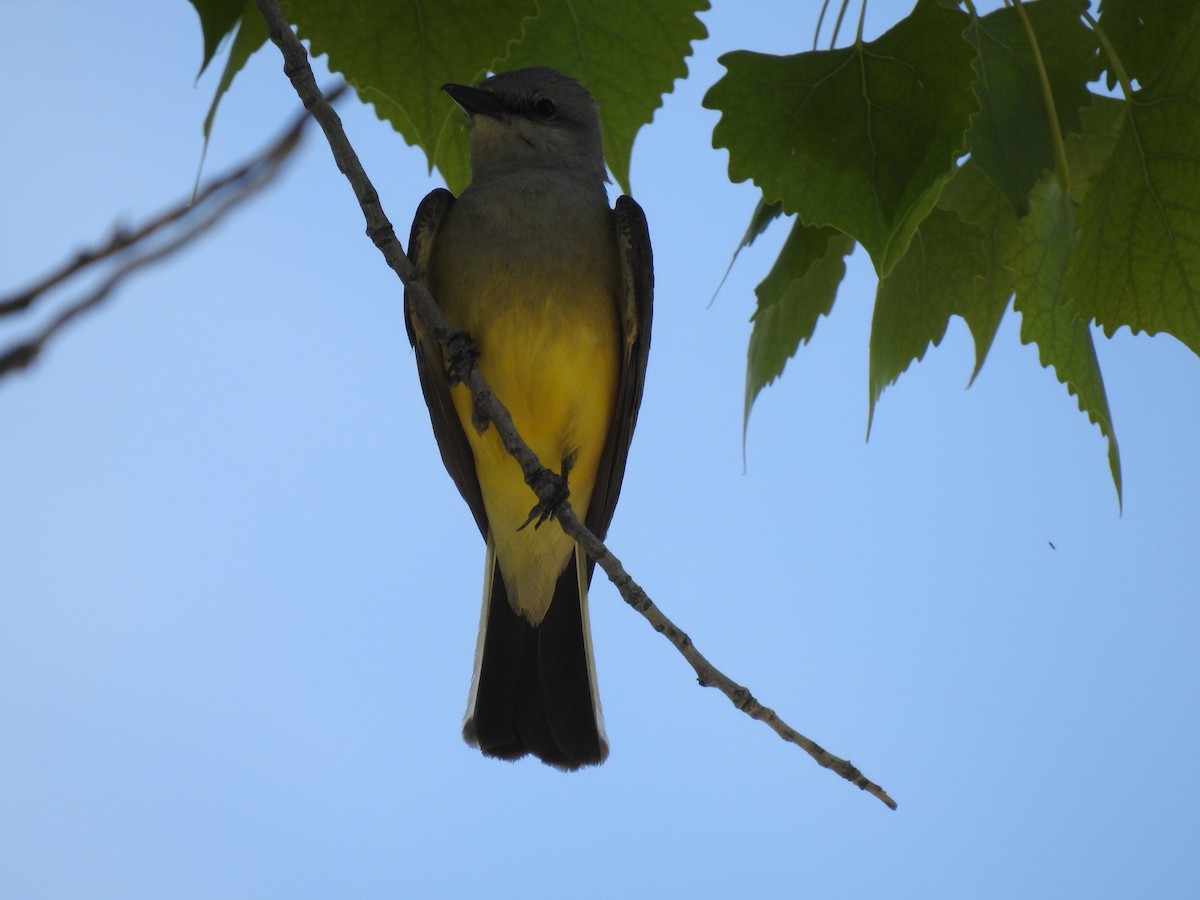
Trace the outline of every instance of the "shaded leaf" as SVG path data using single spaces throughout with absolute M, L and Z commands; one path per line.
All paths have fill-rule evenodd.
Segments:
M 1196 8 L 1196 0 L 1101 0 L 1099 22 L 1117 53 L 1129 77 L 1146 86 L 1162 67 L 1178 31 L 1185 26 Z M 1110 67 L 1107 78 L 1109 90 L 1113 88 L 1117 80 Z
M 463 0 L 440 0 L 436 3 L 403 2 L 383 4 L 370 0 L 342 0 L 333 4 L 322 0 L 284 0 L 284 10 L 301 37 L 309 41 L 314 55 L 327 55 L 330 69 L 342 74 L 364 102 L 372 104 L 380 118 L 392 124 L 408 143 L 424 147 L 432 167 L 437 167 L 457 194 L 469 182 L 469 162 L 465 134 L 465 117 L 440 89 L 445 82 L 473 83 L 482 79 L 507 53 L 509 44 L 521 37 L 524 20 L 537 14 L 537 0 L 494 0 L 485 4 Z
M 571 0 L 540 0 L 538 17 L 526 21 L 523 38 L 513 45 L 500 67 L 508 69 L 547 64 L 577 78 L 595 97 L 603 115 L 605 158 L 620 187 L 630 193 L 630 160 L 634 138 L 641 127 L 650 122 L 664 95 L 672 91 L 675 80 L 687 77 L 686 59 L 691 53 L 691 42 L 707 37 L 707 30 L 696 14 L 709 8 L 708 0 L 595 0 L 582 4 Z
M 1101 170 L 1115 148 L 1124 119 L 1126 104 L 1122 101 L 1099 95 L 1091 95 L 1090 105 L 1081 110 L 1081 130 L 1077 133 L 1068 135 L 1065 141 L 1065 147 L 1070 173 L 1070 198 L 1077 203 L 1082 202 L 1091 183 Z
M 197 78 L 203 73 L 215 55 L 221 42 L 232 33 L 243 13 L 245 6 L 245 0 L 189 0 L 200 17 L 203 40 L 203 57 Z
M 814 333 L 818 318 L 829 313 L 845 271 L 844 259 L 853 248 L 854 240 L 832 228 L 807 226 L 796 221 L 771 271 L 756 289 L 758 305 L 752 318 L 753 328 L 749 344 L 743 431 L 744 436 L 752 404 L 762 388 L 778 377 L 801 343 L 807 343 Z
M 922 360 L 928 347 L 941 343 L 951 315 L 962 315 L 975 301 L 977 277 L 987 269 L 988 262 L 983 249 L 985 234 L 979 226 L 963 221 L 956 213 L 936 207 L 920 225 L 905 254 L 879 283 L 872 320 L 869 356 L 869 433 L 876 403 L 885 387 L 895 382 L 914 360 Z
M 765 232 L 772 222 L 783 214 L 782 204 L 778 202 L 769 203 L 760 197 L 749 223 L 747 229 L 734 253 L 735 259 L 740 250 L 750 246 L 756 238 Z
M 235 25 L 236 31 L 223 71 L 208 112 L 203 123 L 203 133 L 206 144 L 209 138 L 219 103 L 229 88 L 235 76 L 245 65 L 248 60 L 268 39 L 268 29 L 265 21 L 257 9 L 253 0 L 245 0 L 241 17 Z
M 1019 216 L 1027 211 L 1027 195 L 1042 174 L 1055 168 L 1055 151 L 1035 53 L 1016 9 L 1008 6 L 973 21 L 964 34 L 977 49 L 974 89 L 981 108 L 972 120 L 968 137 L 972 158 L 1003 193 Z M 1063 135 L 1080 129 L 1079 109 L 1089 101 L 1087 83 L 1097 75 L 1096 42 L 1092 34 L 1069 3 L 1026 3 L 1024 9 L 1035 32 L 1038 50 L 1045 66 L 1059 126 Z
M 1016 290 L 1014 305 L 1021 315 L 1021 340 L 1025 343 L 1036 342 L 1042 366 L 1053 366 L 1058 378 L 1077 399 L 1079 407 L 1108 439 L 1108 458 L 1119 501 L 1122 491 L 1119 452 L 1105 390 L 1090 330 L 1087 324 L 1074 316 L 1063 302 L 1063 289 L 1075 241 L 1075 231 L 1071 206 L 1055 179 L 1048 175 L 1035 188 L 1030 197 L 1030 213 L 1020 221 L 1010 261 Z
M 972 48 L 960 36 L 968 21 L 964 13 L 942 7 L 934 0 L 919 0 L 912 14 L 875 41 L 841 49 L 779 56 L 739 51 L 720 57 L 728 72 L 707 93 L 703 105 L 723 113 L 713 135 L 714 146 L 729 148 L 731 180 L 754 179 L 768 202 L 781 201 L 785 210 L 812 225 L 830 225 L 858 239 L 869 253 L 878 272 L 886 274 L 905 249 L 922 218 L 928 213 L 964 144 L 964 133 L 977 104 L 970 89 Z
M 738 245 L 735 249 L 725 272 L 713 296 L 713 302 L 723 286 L 731 271 L 741 250 L 751 245 L 757 237 L 763 233 L 775 219 L 782 215 L 782 205 L 778 203 L 767 203 L 760 197 L 746 231 Z
M 1065 286 L 1065 297 L 1076 315 L 1100 323 L 1109 337 L 1123 325 L 1135 332 L 1168 332 L 1200 354 L 1200 53 L 1200 5 L 1186 27 L 1181 28 L 1160 76 L 1134 95 L 1127 107 L 1115 149 L 1090 185 L 1078 212 L 1080 239 Z

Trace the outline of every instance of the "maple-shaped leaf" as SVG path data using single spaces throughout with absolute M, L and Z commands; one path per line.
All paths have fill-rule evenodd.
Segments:
M 436 166 L 456 194 L 469 182 L 469 162 L 464 115 L 441 89 L 444 83 L 474 83 L 482 79 L 507 53 L 510 43 L 520 38 L 526 20 L 539 14 L 537 0 L 495 0 L 484 4 L 467 0 L 440 0 L 436 3 L 401 2 L 380 4 L 377 0 L 340 0 L 334 4 L 317 0 L 283 0 L 282 9 L 301 37 L 309 41 L 314 55 L 327 55 L 329 68 L 343 75 L 362 100 L 372 105 L 381 119 L 388 121 L 408 143 L 424 148 L 431 168 Z
M 872 320 L 869 355 L 869 432 L 877 400 L 886 386 L 895 382 L 911 363 L 922 359 L 930 344 L 937 346 L 944 336 L 951 315 L 963 315 L 976 298 L 976 279 L 987 267 L 983 230 L 975 224 L 966 222 L 955 213 L 939 207 L 934 209 L 920 225 L 905 254 L 879 283 Z
M 247 5 L 246 0 L 189 0 L 195 9 L 200 19 L 203 39 L 203 58 L 197 77 L 202 74 L 214 57 L 220 45 L 235 29 Z
M 1097 75 L 1096 40 L 1073 7 L 1063 3 L 1026 3 L 1023 9 L 1036 38 L 1036 49 L 1015 7 L 1002 8 L 972 21 L 965 36 L 978 50 L 974 65 L 977 76 L 973 86 L 981 108 L 972 120 L 968 138 L 972 159 L 1002 191 L 1019 216 L 1027 212 L 1027 196 L 1037 179 L 1055 167 L 1055 153 L 1039 70 L 1039 59 L 1044 67 L 1061 133 L 1071 133 L 1080 130 L 1079 109 L 1089 101 L 1087 83 Z
M 844 259 L 853 248 L 854 240 L 832 228 L 807 226 L 796 221 L 770 273 L 756 288 L 757 308 L 752 318 L 753 326 L 748 352 L 744 416 L 744 434 L 752 405 L 760 390 L 778 377 L 801 343 L 807 343 L 814 333 L 818 318 L 829 313 L 845 271 Z
M 991 346 L 1013 291 L 1011 272 L 1007 265 L 1007 259 L 1017 230 L 1017 217 L 1001 193 L 973 161 L 967 161 L 947 182 L 938 201 L 938 206 L 954 212 L 964 221 L 978 227 L 983 233 L 982 246 L 984 268 L 976 274 L 971 296 L 954 312 L 965 320 L 974 340 L 976 359 L 969 384 L 978 376 Z
M 523 35 L 500 64 L 506 69 L 548 65 L 575 77 L 590 90 L 601 110 L 606 161 L 621 189 L 630 193 L 630 162 L 634 138 L 641 127 L 650 122 L 664 95 L 672 90 L 675 80 L 687 77 L 686 57 L 691 53 L 691 42 L 707 37 L 707 30 L 696 14 L 709 8 L 708 0 L 596 0 L 583 4 L 562 0 L 540 0 L 538 17 L 526 21 Z
M 869 253 L 878 272 L 884 276 L 902 255 L 922 219 L 928 214 L 964 146 L 964 134 L 977 104 L 971 89 L 973 50 L 961 35 L 968 22 L 966 15 L 932 0 L 919 0 L 913 12 L 874 42 L 856 42 L 848 48 L 778 56 L 742 51 L 725 54 L 720 60 L 728 71 L 707 93 L 703 105 L 723 113 L 713 135 L 714 146 L 729 149 L 731 180 L 753 179 L 767 202 L 777 201 L 809 225 L 829 225 L 857 239 Z
M 1030 194 L 1030 212 L 1020 221 L 1010 260 L 1016 289 L 1014 305 L 1021 316 L 1021 340 L 1025 343 L 1036 342 L 1042 366 L 1053 366 L 1058 378 L 1078 400 L 1079 407 L 1108 439 L 1109 464 L 1119 500 L 1122 490 L 1119 450 L 1090 328 L 1063 303 L 1063 292 L 1069 266 L 1074 265 L 1076 230 L 1071 204 L 1052 175 L 1047 175 Z
M 1111 42 L 1126 74 L 1144 86 L 1159 72 L 1180 28 L 1185 24 L 1196 8 L 1196 0 L 1103 0 L 1099 8 L 1099 23 Z M 1111 90 L 1118 83 L 1112 63 L 1108 67 L 1108 86 Z
M 1188 21 L 1182 24 L 1159 75 L 1128 100 L 1116 145 L 1099 174 L 1091 181 L 1078 213 L 1079 240 L 1064 289 L 1066 301 L 1077 316 L 1098 322 L 1109 337 L 1123 325 L 1135 332 L 1170 333 L 1200 355 L 1200 52 L 1200 4 Z

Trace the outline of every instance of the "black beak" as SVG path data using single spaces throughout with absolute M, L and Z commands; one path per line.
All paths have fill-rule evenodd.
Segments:
M 502 103 L 491 93 L 483 89 L 457 84 L 449 83 L 441 87 L 468 116 L 482 115 L 498 119 L 503 118 L 506 114 L 506 110 Z

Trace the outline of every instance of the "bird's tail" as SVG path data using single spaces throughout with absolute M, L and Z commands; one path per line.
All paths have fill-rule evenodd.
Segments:
M 609 754 L 598 693 L 587 605 L 588 564 L 585 556 L 578 546 L 557 581 L 552 601 L 540 625 L 534 626 L 512 608 L 497 562 L 493 542 L 488 540 L 480 629 L 467 711 L 463 727 L 463 738 L 489 756 L 513 760 L 531 753 L 548 764 L 567 771 L 601 763 Z

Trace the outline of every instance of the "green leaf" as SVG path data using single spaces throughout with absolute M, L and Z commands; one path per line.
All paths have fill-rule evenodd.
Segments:
M 1105 390 L 1090 330 L 1087 324 L 1075 317 L 1063 302 L 1063 288 L 1075 241 L 1075 230 L 1070 202 L 1052 176 L 1046 176 L 1030 194 L 1030 212 L 1018 224 L 1018 234 L 1010 260 L 1016 289 L 1015 308 L 1022 314 L 1021 341 L 1037 343 L 1041 365 L 1054 367 L 1057 376 L 1077 398 L 1079 407 L 1108 439 L 1108 458 L 1119 501 L 1122 491 L 1119 452 Z
M 525 20 L 537 14 L 537 0 L 494 0 L 485 4 L 466 0 L 441 0 L 435 3 L 379 3 L 374 0 L 342 0 L 333 4 L 322 0 L 286 0 L 283 9 L 301 37 L 309 41 L 314 55 L 326 54 L 331 70 L 342 73 L 364 102 L 372 104 L 380 118 L 392 124 L 408 143 L 421 146 L 456 193 L 469 182 L 469 164 L 465 133 L 465 117 L 440 89 L 447 82 L 474 83 L 483 78 L 507 54 L 509 44 L 520 38 Z
M 630 193 L 630 160 L 636 131 L 650 122 L 664 95 L 671 92 L 676 79 L 686 78 L 691 42 L 707 37 L 707 30 L 696 14 L 709 8 L 708 0 L 594 0 L 585 4 L 572 0 L 541 0 L 537 17 L 526 22 L 524 35 L 502 62 L 505 69 L 547 64 L 577 78 L 594 96 L 603 115 L 605 158 L 620 187 Z
M 265 21 L 257 9 L 254 0 L 245 0 L 241 17 L 235 26 L 237 30 L 223 71 L 207 115 L 203 124 L 203 133 L 206 146 L 209 138 L 219 103 L 231 85 L 236 74 L 244 67 L 250 56 L 260 48 L 268 39 L 268 29 Z
M 930 344 L 939 345 L 952 315 L 963 315 L 976 301 L 976 280 L 989 266 L 983 247 L 985 234 L 979 226 L 963 221 L 956 213 L 936 207 L 920 225 L 905 254 L 879 283 L 872 321 L 869 356 L 869 433 L 876 403 L 885 387 L 895 382 L 914 360 L 921 360 Z
M 768 203 L 760 197 L 746 231 L 734 253 L 735 259 L 740 250 L 750 246 L 756 238 L 765 232 L 772 222 L 783 214 L 782 204 L 777 202 Z
M 1067 136 L 1065 146 L 1070 173 L 1070 197 L 1076 203 L 1082 202 L 1091 184 L 1113 153 L 1124 121 L 1126 105 L 1123 101 L 1099 95 L 1091 95 L 1089 106 L 1081 110 L 1081 131 Z
M 1017 218 L 1011 207 L 1000 192 L 973 162 L 967 161 L 947 183 L 938 201 L 939 207 L 955 212 L 963 221 L 979 227 L 983 234 L 982 250 L 986 267 L 976 274 L 970 302 L 954 312 L 964 318 L 973 336 L 976 352 L 976 361 L 968 387 L 978 375 L 989 351 L 1013 291 L 1012 278 L 1007 262 L 1017 231 Z
M 628 190 L 630 153 L 637 130 L 650 120 L 676 78 L 686 76 L 685 58 L 690 51 L 690 42 L 707 34 L 695 12 L 707 8 L 707 0 L 598 0 L 585 4 L 563 0 L 498 0 L 486 3 L 446 0 L 435 3 L 378 4 L 375 0 L 345 0 L 336 4 L 315 0 L 288 0 L 286 10 L 316 54 L 327 54 L 331 69 L 342 73 L 359 94 L 410 143 L 421 146 L 455 193 L 469 182 L 469 162 L 464 117 L 440 89 L 446 82 L 475 83 L 491 72 L 533 65 L 548 65 L 578 77 L 597 99 L 604 127 L 607 162 L 623 188 Z
M 197 74 L 197 79 L 203 73 L 215 55 L 221 42 L 233 31 L 243 13 L 245 6 L 245 0 L 190 0 L 200 18 L 204 45 L 202 63 Z
M 1161 69 L 1177 33 L 1187 22 L 1196 8 L 1196 0 L 1102 0 L 1099 22 L 1117 53 L 1128 76 L 1145 87 Z M 1116 75 L 1109 69 L 1108 86 L 1111 91 L 1116 83 Z
M 885 275 L 903 254 L 920 221 L 928 214 L 964 145 L 964 134 L 977 105 L 970 87 L 972 49 L 961 36 L 968 17 L 931 0 L 919 0 L 912 13 L 877 40 L 842 49 L 778 56 L 739 51 L 720 57 L 728 73 L 709 90 L 703 105 L 723 113 L 713 135 L 713 146 L 729 148 L 731 180 L 753 179 L 769 202 L 782 201 L 785 210 L 812 225 L 830 225 L 858 239 L 871 256 L 877 271 Z
M 1043 173 L 1055 169 L 1054 145 L 1035 53 L 1016 9 L 1009 6 L 972 21 L 965 34 L 969 42 L 978 49 L 974 65 L 977 76 L 973 86 L 981 106 L 967 135 L 972 158 L 1001 190 L 1019 216 L 1027 212 L 1027 194 Z M 1035 33 L 1038 49 L 1045 67 L 1061 133 L 1066 134 L 1080 130 L 1079 109 L 1089 101 L 1088 82 L 1097 76 L 1096 40 L 1070 3 L 1026 3 L 1024 9 Z
M 853 249 L 854 240 L 832 228 L 807 226 L 796 221 L 771 271 L 756 289 L 759 304 L 752 318 L 753 328 L 749 344 L 743 431 L 743 438 L 752 405 L 760 390 L 778 377 L 801 343 L 807 343 L 814 333 L 818 318 L 829 313 L 845 271 L 844 257 Z
M 715 300 L 732 269 L 741 250 L 751 245 L 757 237 L 764 233 L 771 223 L 783 213 L 781 203 L 767 203 L 760 197 L 745 233 L 733 253 L 728 266 L 714 294 L 710 304 Z
M 1089 188 L 1079 210 L 1080 239 L 1065 286 L 1066 300 L 1077 316 L 1100 323 L 1108 337 L 1125 324 L 1134 332 L 1170 333 L 1200 355 L 1200 52 L 1200 10 L 1198 6 L 1189 23 L 1178 29 L 1177 38 L 1158 78 L 1136 93 L 1128 105 L 1115 149 Z

